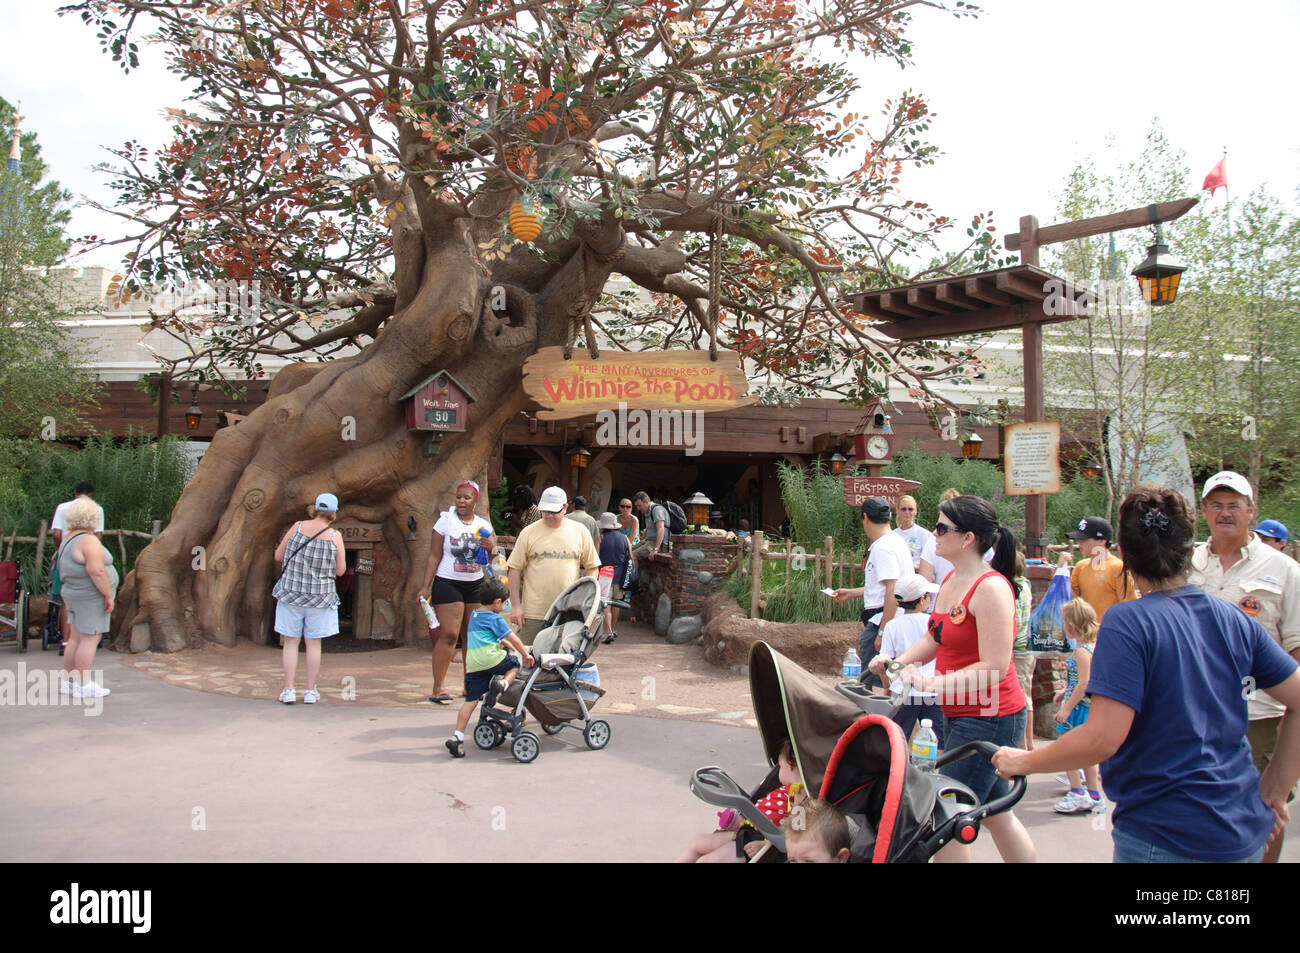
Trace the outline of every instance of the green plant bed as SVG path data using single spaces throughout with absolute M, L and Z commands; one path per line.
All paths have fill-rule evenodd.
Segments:
M 766 621 L 795 623 L 845 622 L 858 620 L 861 608 L 860 599 L 837 604 L 820 591 L 825 585 L 824 576 L 814 575 L 812 557 L 808 556 L 806 569 L 791 569 L 789 591 L 785 589 L 785 564 L 781 561 L 764 561 L 760 594 L 765 604 L 761 617 Z M 723 587 L 747 611 L 751 596 L 749 576 L 734 572 Z M 828 605 L 832 606 L 831 617 L 827 619 L 826 610 Z

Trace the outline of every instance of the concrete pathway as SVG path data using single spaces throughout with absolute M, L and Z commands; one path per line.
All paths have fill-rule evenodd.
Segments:
M 529 766 L 516 763 L 504 749 L 484 753 L 469 743 L 465 760 L 451 760 L 443 747 L 456 710 L 427 703 L 427 658 L 412 650 L 325 655 L 328 680 L 356 677 L 357 699 L 346 703 L 337 683 L 321 704 L 284 706 L 253 691 L 279 689 L 277 652 L 256 647 L 130 658 L 104 651 L 97 660 L 113 693 L 96 713 L 63 697 L 7 699 L 0 743 L 0 770 L 6 782 L 0 800 L 0 858 L 13 861 L 193 861 L 216 860 L 348 861 L 660 861 L 673 859 L 692 835 L 710 829 L 714 811 L 691 795 L 686 780 L 697 765 L 720 764 L 746 785 L 765 774 L 761 745 L 748 720 L 747 679 L 720 673 L 703 663 L 696 646 L 676 647 L 623 635 L 597 657 L 607 694 L 601 710 L 612 726 L 612 740 L 604 751 L 589 751 L 574 730 L 544 739 L 541 757 Z M 1106 818 L 1059 817 L 1049 809 L 1060 793 L 1050 778 L 1035 779 L 1018 813 L 1033 835 L 1042 860 L 1107 861 L 1111 854 Z M 54 653 L 0 653 L 0 678 L 57 685 Z M 994 862 L 997 853 L 986 834 L 976 844 L 975 859 Z M 1300 847 L 1288 843 L 1283 860 L 1300 860 Z M 245 668 L 230 663 L 247 657 L 257 661 Z

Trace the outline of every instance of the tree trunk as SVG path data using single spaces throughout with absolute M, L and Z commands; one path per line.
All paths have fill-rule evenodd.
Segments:
M 529 404 L 521 386 L 523 360 L 539 347 L 564 343 L 572 315 L 600 293 L 623 239 L 621 229 L 606 221 L 585 237 L 590 253 L 574 242 L 566 261 L 546 263 L 526 252 L 513 253 L 489 272 L 473 253 L 473 234 L 461 223 L 428 247 L 418 288 L 398 297 L 406 302 L 360 356 L 323 365 L 295 387 L 273 389 L 271 398 L 238 425 L 218 431 L 161 535 L 142 552 L 122 587 L 113 617 L 112 642 L 115 649 L 176 651 L 202 638 L 233 647 L 238 636 L 265 643 L 276 566 L 272 555 L 281 536 L 320 492 L 333 492 L 340 498 L 340 517 L 382 524 L 385 544 L 402 562 L 393 600 L 399 636 L 408 644 L 428 636 L 416 600 L 437 513 L 451 504 L 457 481 L 483 478 L 494 445 L 506 424 Z M 442 368 L 451 371 L 473 397 L 466 433 L 447 434 L 436 457 L 423 456 L 424 435 L 406 431 L 402 395 Z M 502 317 L 487 308 L 488 293 L 495 284 L 506 285 L 509 315 Z M 407 541 L 409 516 L 417 520 L 416 540 Z

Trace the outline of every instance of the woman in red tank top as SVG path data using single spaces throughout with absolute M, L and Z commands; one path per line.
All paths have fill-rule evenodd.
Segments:
M 969 741 L 984 740 L 1000 745 L 1018 745 L 1024 737 L 1027 715 L 1025 702 L 1011 657 L 1015 634 L 1014 537 L 1009 529 L 999 524 L 992 506 L 978 497 L 960 496 L 941 504 L 936 532 L 936 554 L 952 562 L 954 569 L 941 582 L 926 634 L 897 660 L 908 665 L 900 677 L 927 692 L 936 692 L 947 722 L 943 747 L 949 751 Z M 1011 788 L 983 757 L 969 756 L 944 767 L 944 775 L 967 785 L 983 803 L 1004 796 Z M 1036 852 L 1027 832 L 1011 811 L 984 820 L 1005 862 L 1023 862 L 1036 860 Z M 969 861 L 969 847 L 954 842 L 936 855 L 936 860 Z M 935 659 L 935 677 L 927 679 L 920 674 L 919 666 Z M 893 660 L 877 655 L 868 668 L 881 672 Z M 991 567 L 982 555 L 991 548 L 995 551 Z

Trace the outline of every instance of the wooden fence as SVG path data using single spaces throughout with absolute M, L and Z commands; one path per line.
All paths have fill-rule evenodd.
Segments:
M 764 535 L 760 530 L 747 539 L 739 539 L 740 549 L 737 559 L 737 567 L 742 579 L 749 582 L 749 599 L 748 610 L 750 618 L 761 618 L 762 610 L 768 607 L 768 598 L 789 598 L 792 568 L 795 572 L 811 570 L 814 577 L 831 589 L 856 588 L 862 585 L 862 558 L 858 555 L 847 561 L 837 561 L 832 536 L 825 537 L 822 546 L 811 552 L 801 551 L 789 540 L 785 540 L 781 549 L 764 551 Z M 762 593 L 762 564 L 766 561 L 777 561 L 786 564 L 780 592 Z M 1051 567 L 1055 568 L 1056 560 L 1060 552 L 1070 549 L 1069 545 L 1052 545 L 1047 547 Z M 827 596 L 823 620 L 830 622 L 836 602 Z M 801 560 L 805 562 L 802 568 L 795 565 Z
M 36 545 L 35 566 L 43 572 L 47 536 L 52 539 L 48 521 L 41 520 L 37 537 L 18 536 L 16 528 L 7 538 L 0 528 L 0 544 L 3 548 L 3 559 L 7 561 L 13 559 L 13 552 L 15 544 Z M 155 519 L 152 523 L 152 533 L 121 529 L 105 529 L 101 534 L 105 541 L 110 537 L 116 537 L 118 552 L 120 556 L 120 570 L 124 575 L 127 561 L 124 539 L 134 538 L 152 541 L 160 534 L 162 526 L 161 521 Z

